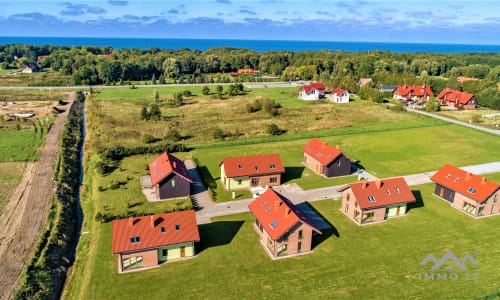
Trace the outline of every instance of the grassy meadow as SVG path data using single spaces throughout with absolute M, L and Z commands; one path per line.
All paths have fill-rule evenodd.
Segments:
M 0 161 L 19 162 L 36 160 L 38 156 L 38 148 L 43 144 L 43 135 L 39 132 L 35 132 L 33 128 L 29 130 L 22 130 L 18 131 L 12 130 L 0 130 Z
M 443 116 L 452 118 L 464 122 L 471 122 L 477 125 L 493 128 L 499 128 L 496 126 L 500 126 L 500 114 L 499 116 L 487 118 L 482 115 L 495 114 L 499 114 L 500 112 L 499 110 L 496 110 L 484 108 L 480 108 L 475 110 L 444 110 L 436 113 Z
M 408 216 L 362 227 L 355 224 L 339 211 L 341 201 L 327 200 L 312 203 L 312 206 L 335 228 L 316 237 L 314 252 L 307 255 L 273 261 L 266 254 L 253 227 L 254 220 L 250 212 L 212 219 L 213 223 L 200 226 L 201 241 L 197 246 L 197 258 L 165 264 L 156 269 L 117 275 L 117 259 L 111 254 L 111 223 L 99 226 L 92 236 L 83 236 L 81 241 L 95 253 L 86 266 L 86 274 L 76 286 L 80 288 L 67 291 L 66 298 L 77 299 L 136 299 L 139 292 L 142 297 L 153 299 L 169 298 L 198 299 L 241 299 L 284 298 L 295 299 L 309 296 L 318 299 L 334 298 L 361 299 L 368 297 L 372 299 L 470 299 L 499 292 L 497 263 L 500 252 L 495 238 L 500 221 L 499 216 L 476 220 L 453 208 L 448 204 L 432 196 L 433 184 L 412 187 L 418 199 L 417 204 L 409 210 Z M 439 258 L 449 250 L 461 258 L 469 252 L 478 262 L 479 280 L 434 281 L 419 279 L 420 273 L 428 270 L 419 264 L 430 252 Z
M 0 215 L 2 215 L 4 209 L 10 198 L 13 194 L 22 177 L 23 171 L 23 163 L 15 162 L 0 162 Z

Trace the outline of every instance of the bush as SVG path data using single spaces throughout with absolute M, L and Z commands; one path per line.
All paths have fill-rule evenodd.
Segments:
M 191 97 L 192 95 L 191 91 L 189 90 L 184 90 L 182 93 L 183 96 L 186 97 Z
M 152 135 L 148 134 L 144 134 L 142 137 L 142 141 L 147 144 L 149 144 L 154 143 L 161 140 L 162 139 L 157 138 Z
M 269 125 L 267 131 L 270 134 L 274 136 L 281 135 L 283 132 L 284 131 L 277 126 L 277 125 L 273 123 L 274 124 Z
M 177 129 L 170 129 L 165 137 L 165 139 L 175 141 L 180 141 L 182 138 L 181 134 L 179 133 Z
M 216 139 L 223 139 L 227 136 L 226 135 L 222 129 L 217 127 L 214 131 L 213 136 Z
M 201 91 L 203 95 L 207 95 L 211 92 L 210 91 L 208 86 L 203 86 Z

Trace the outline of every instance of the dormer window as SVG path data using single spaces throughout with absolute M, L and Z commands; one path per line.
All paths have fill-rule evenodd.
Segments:
M 456 182 L 458 182 L 460 179 L 461 178 L 457 177 L 453 180 Z
M 400 190 L 397 186 L 396 189 L 395 189 L 398 194 L 400 193 Z
M 368 196 L 368 201 L 371 202 L 375 202 L 375 197 L 373 196 Z
M 160 227 L 160 232 L 163 233 L 167 232 L 166 231 L 166 228 L 163 226 Z
M 274 164 L 270 164 L 270 169 L 275 169 L 276 167 L 276 165 Z
M 180 230 L 180 225 L 179 224 L 175 224 L 175 230 L 178 231 Z
M 386 191 L 387 195 L 391 195 L 391 192 L 388 188 Z
M 448 173 L 446 176 L 447 179 L 451 177 L 451 173 Z
M 255 166 L 254 168 L 257 172 L 259 170 L 258 166 Z

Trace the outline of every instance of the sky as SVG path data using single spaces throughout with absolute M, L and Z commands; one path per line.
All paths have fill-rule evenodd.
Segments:
M 330 0 L 303 1 L 289 0 L 246 1 L 232 0 L 160 0 L 156 1 L 120 0 L 86 1 L 44 1 L 20 0 L 14 1 L 0 0 L 0 36 L 101 37 L 187 38 L 220 39 L 297 40 L 435 43 L 500 45 L 500 0 L 472 0 L 466 1 L 444 0 L 398 0 Z

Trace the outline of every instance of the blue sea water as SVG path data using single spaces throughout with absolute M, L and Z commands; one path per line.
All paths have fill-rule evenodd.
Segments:
M 109 46 L 116 49 L 131 48 L 147 49 L 152 47 L 162 49 L 170 49 L 177 50 L 182 48 L 204 50 L 216 47 L 222 47 L 245 48 L 254 50 L 260 52 L 283 50 L 283 51 L 332 50 L 332 51 L 341 50 L 349 52 L 363 52 L 377 50 L 395 52 L 422 52 L 445 53 L 480 52 L 500 52 L 500 45 L 447 44 L 419 43 L 362 42 L 324 41 L 266 40 L 209 39 L 173 39 L 151 38 L 102 38 L 80 37 L 0 37 L 0 44 L 19 44 L 42 45 L 77 46 Z

